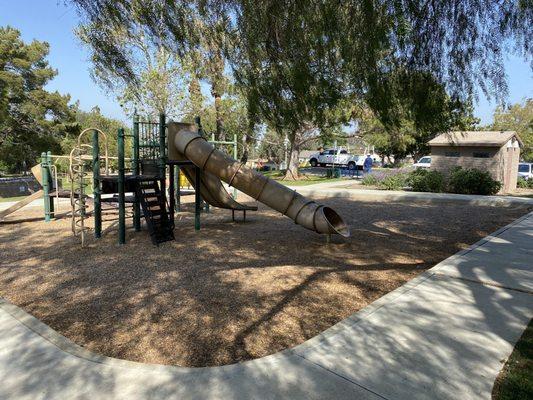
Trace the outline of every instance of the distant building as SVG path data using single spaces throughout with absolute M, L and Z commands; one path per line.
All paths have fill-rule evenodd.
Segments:
M 455 166 L 460 166 L 464 168 L 474 168 L 489 172 L 493 178 L 502 183 L 502 193 L 515 191 L 517 183 L 517 173 L 520 154 L 520 148 L 523 144 L 515 131 L 465 131 L 463 132 L 451 132 L 440 135 L 428 142 L 431 148 L 431 169 L 446 173 Z

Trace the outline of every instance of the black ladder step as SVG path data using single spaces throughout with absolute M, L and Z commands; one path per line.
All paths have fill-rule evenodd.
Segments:
M 159 209 L 152 209 L 154 208 L 150 209 L 150 214 L 153 216 L 164 216 L 162 215 L 168 216 L 166 209 L 162 209 L 158 208 Z
M 147 180 L 138 182 L 137 189 L 137 195 L 140 202 L 151 238 L 154 245 L 167 241 L 174 240 L 174 236 L 173 227 L 170 221 L 164 194 L 159 187 L 158 180 Z
M 160 206 L 160 199 L 151 200 L 145 199 L 148 207 L 156 206 Z

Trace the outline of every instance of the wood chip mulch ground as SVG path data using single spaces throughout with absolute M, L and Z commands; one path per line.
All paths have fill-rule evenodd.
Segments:
M 444 259 L 529 211 L 527 207 L 483 207 L 458 204 L 372 203 L 328 198 L 325 203 L 336 209 L 350 225 L 353 236 L 347 240 L 336 238 L 328 246 L 323 238 L 296 225 L 290 220 L 260 205 L 258 213 L 248 213 L 247 223 L 232 223 L 230 211 L 214 209 L 202 218 L 202 231 L 194 232 L 191 212 L 181 213 L 176 225 L 176 241 L 153 247 L 146 231 L 138 233 L 128 230 L 128 244 L 119 247 L 115 231 L 98 241 L 91 238 L 83 250 L 70 234 L 70 220 L 40 221 L 0 225 L 0 295 L 27 311 L 76 343 L 100 354 L 136 361 L 198 367 L 228 364 L 264 356 L 296 345 L 314 336 Z M 10 219 L 41 216 L 39 210 L 18 211 Z

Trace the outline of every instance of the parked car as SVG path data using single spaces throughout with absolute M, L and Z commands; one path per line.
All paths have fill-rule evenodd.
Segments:
M 533 179 L 533 163 L 519 163 L 518 168 L 518 177 L 520 177 L 526 179 L 526 180 Z
M 364 161 L 364 156 L 356 155 L 349 154 L 347 150 L 343 149 L 326 149 L 324 151 L 310 155 L 309 162 L 312 167 L 320 166 L 323 167 L 330 165 L 335 165 L 343 167 L 347 167 L 351 170 L 355 170 L 358 166 L 362 166 Z
M 431 166 L 431 156 L 427 156 L 420 158 L 413 166 L 416 168 L 430 168 Z

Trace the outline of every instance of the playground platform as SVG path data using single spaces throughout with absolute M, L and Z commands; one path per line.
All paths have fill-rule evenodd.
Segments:
M 533 213 L 530 213 L 437 265 L 321 334 L 294 348 L 263 358 L 223 367 L 191 368 L 143 364 L 104 357 L 90 352 L 74 344 L 22 310 L 6 301 L 0 299 L 0 399 L 283 399 L 490 399 L 495 378 L 533 314 Z

